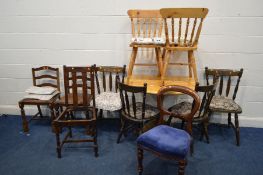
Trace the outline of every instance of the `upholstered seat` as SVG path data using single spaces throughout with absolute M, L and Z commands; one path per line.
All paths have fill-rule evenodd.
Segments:
M 228 112 L 235 113 L 242 113 L 242 108 L 232 99 L 228 97 L 222 96 L 214 96 L 212 100 L 210 105 L 210 109 L 213 111 L 223 112 L 230 113 Z
M 121 103 L 120 95 L 119 93 L 111 92 L 103 92 L 101 93 L 96 95 L 95 99 L 96 103 L 96 107 L 99 109 L 105 110 L 112 111 L 120 110 L 122 106 Z
M 152 116 L 157 116 L 157 115 L 159 112 L 159 110 L 155 107 L 148 104 L 145 104 L 145 114 L 144 119 L 148 119 L 154 117 Z M 143 107 L 142 102 L 137 102 L 136 105 L 136 113 L 134 116 L 133 107 L 134 106 L 130 105 L 130 114 L 131 116 L 141 120 L 142 118 L 142 110 L 143 112 L 142 107 Z
M 192 108 L 192 103 L 188 102 L 183 102 L 179 103 L 169 108 L 169 112 L 170 111 L 176 114 L 177 115 L 184 115 L 190 113 Z M 198 117 L 199 113 L 199 111 L 197 111 L 194 116 L 194 118 Z
M 160 125 L 144 133 L 138 137 L 137 142 L 138 143 L 144 147 L 158 152 L 165 155 L 170 156 L 176 156 L 181 158 L 185 158 L 187 154 L 190 147 L 191 138 L 189 134 L 186 131 L 174 128 L 164 125 Z

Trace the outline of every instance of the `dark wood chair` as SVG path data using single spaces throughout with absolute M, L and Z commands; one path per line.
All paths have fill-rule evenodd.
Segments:
M 97 88 L 97 92 L 95 100 L 97 109 L 99 109 L 99 118 L 102 118 L 103 112 L 103 110 L 110 111 L 119 111 L 121 108 L 121 101 L 119 92 L 118 83 L 120 82 L 124 83 L 126 65 L 122 66 L 124 67 L 112 66 L 104 66 L 96 67 L 95 73 L 95 77 Z
M 217 80 L 214 84 L 210 85 L 200 86 L 198 82 L 197 84 L 196 82 L 195 91 L 198 92 L 201 98 L 202 99 L 201 104 L 199 109 L 194 116 L 193 120 L 193 124 L 201 124 L 201 135 L 200 139 L 202 139 L 204 135 L 206 138 L 208 144 L 209 142 L 208 128 L 209 120 L 209 106 L 214 95 L 217 87 L 217 83 L 218 81 Z M 174 113 L 182 115 L 190 112 L 193 106 L 193 104 L 192 102 L 184 101 L 182 102 L 177 104 L 170 107 L 168 110 Z M 170 125 L 173 118 L 171 115 L 168 120 L 168 122 Z M 185 121 L 183 118 L 181 128 L 183 129 Z
M 243 72 L 243 71 L 242 67 L 240 70 L 220 69 L 208 69 L 206 66 L 205 71 L 206 79 L 208 86 L 213 80 L 213 83 L 218 75 L 219 79 L 219 83 L 218 94 L 215 95 L 212 100 L 210 106 L 210 110 L 212 114 L 212 112 L 227 113 L 228 115 L 228 126 L 233 128 L 235 132 L 236 138 L 236 145 L 239 146 L 240 144 L 240 131 L 238 118 L 238 114 L 242 113 L 242 109 L 235 101 L 235 100 L 239 86 L 240 80 L 242 76 Z M 235 124 L 232 123 L 231 119 L 231 115 L 233 112 L 234 116 Z M 223 89 L 225 89 L 225 94 L 223 94 Z M 235 88 L 231 90 L 231 87 Z M 232 94 L 232 98 L 231 96 L 230 94 Z
M 65 143 L 93 142 L 92 148 L 94 148 L 95 156 L 98 157 L 97 133 L 96 122 L 96 113 L 94 93 L 94 71 L 95 67 L 70 67 L 64 66 L 64 76 L 65 98 L 65 108 L 62 112 L 53 122 L 53 126 L 55 130 L 57 146 L 57 154 L 58 158 L 61 158 L 61 149 Z M 88 138 L 74 139 L 72 137 L 72 127 L 84 127 L 86 130 L 85 135 L 89 136 Z M 62 141 L 60 139 L 60 134 L 62 134 L 62 129 L 66 127 L 69 129 L 66 135 Z M 83 118 L 81 115 L 79 115 L 85 113 Z
M 159 126 L 153 128 L 139 136 L 137 140 L 137 148 L 138 152 L 137 156 L 138 162 L 138 171 L 141 175 L 143 171 L 142 159 L 143 161 L 143 150 L 146 150 L 162 158 L 179 161 L 179 167 L 178 174 L 183 175 L 185 170 L 186 162 L 186 157 L 188 152 L 190 148 L 192 137 L 191 139 L 192 133 L 192 121 L 195 114 L 198 110 L 200 105 L 200 99 L 197 93 L 189 88 L 182 86 L 163 86 L 159 91 L 157 95 L 157 100 L 158 108 L 160 112 Z M 178 93 L 178 92 L 192 97 L 194 102 L 190 112 L 185 114 L 179 114 L 171 112 L 164 108 L 163 103 L 166 96 L 172 93 Z M 177 129 L 166 125 L 163 125 L 165 116 L 172 116 L 180 119 L 184 119 L 186 122 L 186 130 Z
M 144 84 L 144 86 L 131 86 L 121 83 L 119 83 L 120 94 L 122 106 L 121 115 L 121 128 L 120 132 L 118 136 L 117 143 L 119 143 L 121 138 L 123 134 L 126 134 L 128 130 L 134 129 L 136 128 L 139 134 L 142 133 L 154 124 L 153 123 L 157 120 L 159 116 L 159 112 L 157 108 L 152 106 L 148 104 L 146 104 L 146 98 L 147 84 Z
M 33 86 L 42 87 L 52 87 L 56 88 L 58 92 L 56 92 L 57 94 L 49 100 L 41 100 L 37 99 L 25 98 L 21 100 L 18 102 L 21 112 L 22 121 L 23 125 L 23 130 L 25 133 L 29 132 L 29 128 L 28 123 L 32 120 L 39 119 L 43 119 L 44 117 L 41 110 L 41 106 L 48 106 L 50 109 L 50 106 L 53 102 L 59 98 L 60 87 L 59 74 L 59 68 L 55 68 L 47 66 L 44 66 L 36 68 L 32 68 L 32 72 Z M 24 107 L 25 105 L 36 106 L 37 106 L 38 111 L 39 112 L 34 115 L 33 115 L 31 119 L 27 121 L 25 112 Z M 51 122 L 54 118 L 53 114 L 51 111 Z

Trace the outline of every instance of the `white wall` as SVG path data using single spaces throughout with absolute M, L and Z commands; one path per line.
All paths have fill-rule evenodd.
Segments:
M 64 64 L 77 65 L 88 65 L 96 63 L 98 65 L 119 65 L 128 64 L 130 49 L 128 45 L 130 37 L 130 24 L 126 13 L 127 9 L 158 9 L 164 7 L 207 7 L 210 11 L 204 23 L 204 27 L 200 38 L 199 49 L 196 54 L 199 74 L 202 74 L 205 66 L 216 68 L 245 68 L 237 99 L 243 109 L 241 117 L 241 125 L 263 127 L 263 117 L 262 113 L 263 103 L 263 62 L 262 56 L 263 52 L 263 17 L 263 0 L 252 0 L 248 1 L 242 0 L 159 0 L 98 0 L 94 1 L 84 0 L 0 0 L 0 79 L 1 83 L 0 90 L 0 113 L 19 114 L 17 103 L 24 95 L 24 90 L 31 85 L 31 67 L 42 65 L 60 66 Z

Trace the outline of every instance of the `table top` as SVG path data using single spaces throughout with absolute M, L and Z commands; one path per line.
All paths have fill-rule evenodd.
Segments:
M 157 94 L 160 88 L 164 86 L 171 85 L 176 85 L 185 86 L 189 88 L 194 90 L 195 88 L 195 82 L 194 78 L 187 77 L 183 76 L 175 76 L 165 77 L 164 80 L 161 80 L 161 77 L 149 75 L 132 75 L 134 76 L 130 77 L 129 82 L 126 77 L 125 82 L 125 83 L 132 86 L 143 86 L 144 83 L 147 83 L 147 93 L 150 94 Z

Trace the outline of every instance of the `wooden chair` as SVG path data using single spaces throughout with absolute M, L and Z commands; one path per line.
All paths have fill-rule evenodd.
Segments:
M 202 98 L 201 104 L 199 109 L 194 116 L 193 120 L 193 124 L 201 124 L 201 135 L 200 139 L 202 139 L 205 134 L 205 136 L 208 144 L 209 142 L 208 128 L 209 120 L 209 106 L 214 95 L 216 90 L 218 81 L 211 85 L 201 86 L 200 87 L 199 83 L 196 83 L 195 91 L 200 94 L 201 100 Z M 183 101 L 183 102 L 177 104 L 170 107 L 168 110 L 174 113 L 181 115 L 188 113 L 190 113 L 191 110 L 193 106 L 192 105 L 193 103 L 187 101 Z M 185 120 L 183 118 L 181 127 L 183 130 L 184 126 Z M 168 120 L 168 123 L 171 124 L 172 116 L 170 116 Z
M 166 40 L 165 51 L 163 65 L 162 80 L 166 81 L 167 80 L 168 82 L 177 78 L 170 78 L 166 77 L 167 71 L 169 65 L 174 66 L 188 66 L 189 77 L 183 81 L 193 81 L 198 82 L 198 79 L 194 54 L 194 52 L 197 48 L 198 42 L 202 27 L 203 21 L 206 16 L 209 10 L 205 8 L 164 8 L 159 11 L 164 19 L 165 33 Z M 170 59 L 172 52 L 176 52 L 179 51 L 186 51 L 188 54 L 188 62 L 182 62 L 170 63 Z M 167 83 L 164 84 L 167 85 Z
M 146 85 L 145 83 L 143 87 L 130 86 L 122 83 L 119 83 L 120 95 L 122 104 L 121 117 L 121 128 L 120 132 L 118 136 L 117 143 L 119 143 L 121 138 L 123 134 L 125 134 L 130 130 L 135 128 L 138 129 L 138 133 L 143 133 L 147 128 L 151 126 L 150 122 L 156 122 L 158 117 L 159 117 L 159 113 L 158 109 L 148 104 L 146 104 L 146 99 L 147 83 Z
M 138 171 L 140 175 L 142 174 L 143 168 L 142 164 L 143 156 L 143 150 L 146 150 L 158 156 L 166 159 L 175 160 L 179 161 L 179 167 L 178 174 L 183 175 L 186 164 L 186 157 L 191 145 L 192 127 L 192 121 L 195 114 L 199 108 L 200 104 L 200 100 L 198 94 L 194 91 L 189 88 L 181 86 L 163 86 L 159 91 L 157 95 L 157 101 L 158 107 L 160 114 L 159 126 L 155 127 L 139 136 L 137 140 L 137 148 L 138 152 L 137 156 L 138 162 Z M 179 93 L 177 92 L 188 95 L 194 99 L 194 103 L 190 113 L 185 114 L 181 115 L 171 112 L 164 108 L 163 104 L 165 96 L 172 93 Z M 162 125 L 165 116 L 171 116 L 186 120 L 187 121 L 186 126 L 186 131 L 179 129 L 174 128 L 166 125 Z
M 22 121 L 23 125 L 23 129 L 24 133 L 29 132 L 29 128 L 28 123 L 32 120 L 39 119 L 43 119 L 43 115 L 40 106 L 45 105 L 43 106 L 48 106 L 50 109 L 50 106 L 54 101 L 58 99 L 60 94 L 58 93 L 55 96 L 49 100 L 42 100 L 26 98 L 23 99 L 18 102 L 21 112 Z M 33 86 L 42 87 L 52 87 L 56 88 L 58 92 L 60 92 L 59 72 L 59 70 L 60 69 L 47 66 L 41 66 L 43 67 L 33 68 L 32 69 Z M 33 106 L 37 106 L 39 112 L 32 116 L 32 118 L 28 121 L 27 121 L 24 108 L 25 105 Z M 51 111 L 51 122 L 54 118 L 53 114 Z
M 206 66 L 205 71 L 205 73 L 208 86 L 211 82 L 213 79 L 213 83 L 218 75 L 219 79 L 219 83 L 218 94 L 215 95 L 212 100 L 210 106 L 210 111 L 213 112 L 227 113 L 228 115 L 228 126 L 233 128 L 235 132 L 236 138 L 236 145 L 239 146 L 240 144 L 240 131 L 239 127 L 238 114 L 242 113 L 242 109 L 235 101 L 240 81 L 241 78 L 243 73 L 243 69 L 238 70 L 222 69 L 208 69 Z M 232 123 L 231 118 L 231 114 L 234 113 L 235 124 Z M 223 89 L 225 89 L 225 94 L 223 94 Z M 234 87 L 234 91 L 233 88 L 231 91 L 231 87 Z M 230 94 L 232 94 L 232 98 L 231 96 Z
M 95 67 L 70 67 L 64 66 L 64 76 L 65 98 L 65 104 L 66 108 L 62 112 L 53 122 L 53 126 L 55 129 L 56 138 L 57 146 L 57 154 L 58 158 L 61 158 L 61 149 L 65 143 L 93 142 L 93 146 L 96 158 L 98 155 L 97 134 L 96 121 L 96 113 L 94 93 L 95 88 L 94 87 L 94 71 Z M 85 135 L 91 136 L 85 140 L 84 138 L 78 139 L 72 139 L 72 127 L 84 127 L 86 130 Z M 62 141 L 60 140 L 60 136 L 63 127 L 67 127 L 69 130 L 66 135 Z M 80 112 L 84 112 L 85 116 L 83 117 L 79 117 L 77 116 Z
M 128 14 L 131 20 L 132 37 L 132 41 L 131 42 L 130 47 L 132 47 L 132 51 L 129 64 L 128 71 L 127 80 L 129 81 L 132 76 L 132 74 L 134 66 L 157 66 L 159 74 L 159 76 L 161 75 L 162 71 L 162 59 L 161 48 L 165 43 L 165 41 L 162 37 L 163 21 L 161 16 L 159 10 L 128 10 Z M 138 51 L 138 48 L 147 48 L 154 49 L 156 57 L 156 64 L 142 63 L 136 63 L 136 59 Z
M 95 76 L 96 83 L 97 87 L 97 92 L 95 100 L 96 102 L 96 108 L 100 110 L 99 117 L 102 118 L 103 110 L 112 111 L 116 111 L 121 109 L 121 102 L 120 95 L 118 91 L 118 83 L 120 82 L 124 83 L 125 73 L 126 69 L 126 65 L 122 66 L 124 67 L 110 66 L 104 66 L 96 67 Z

